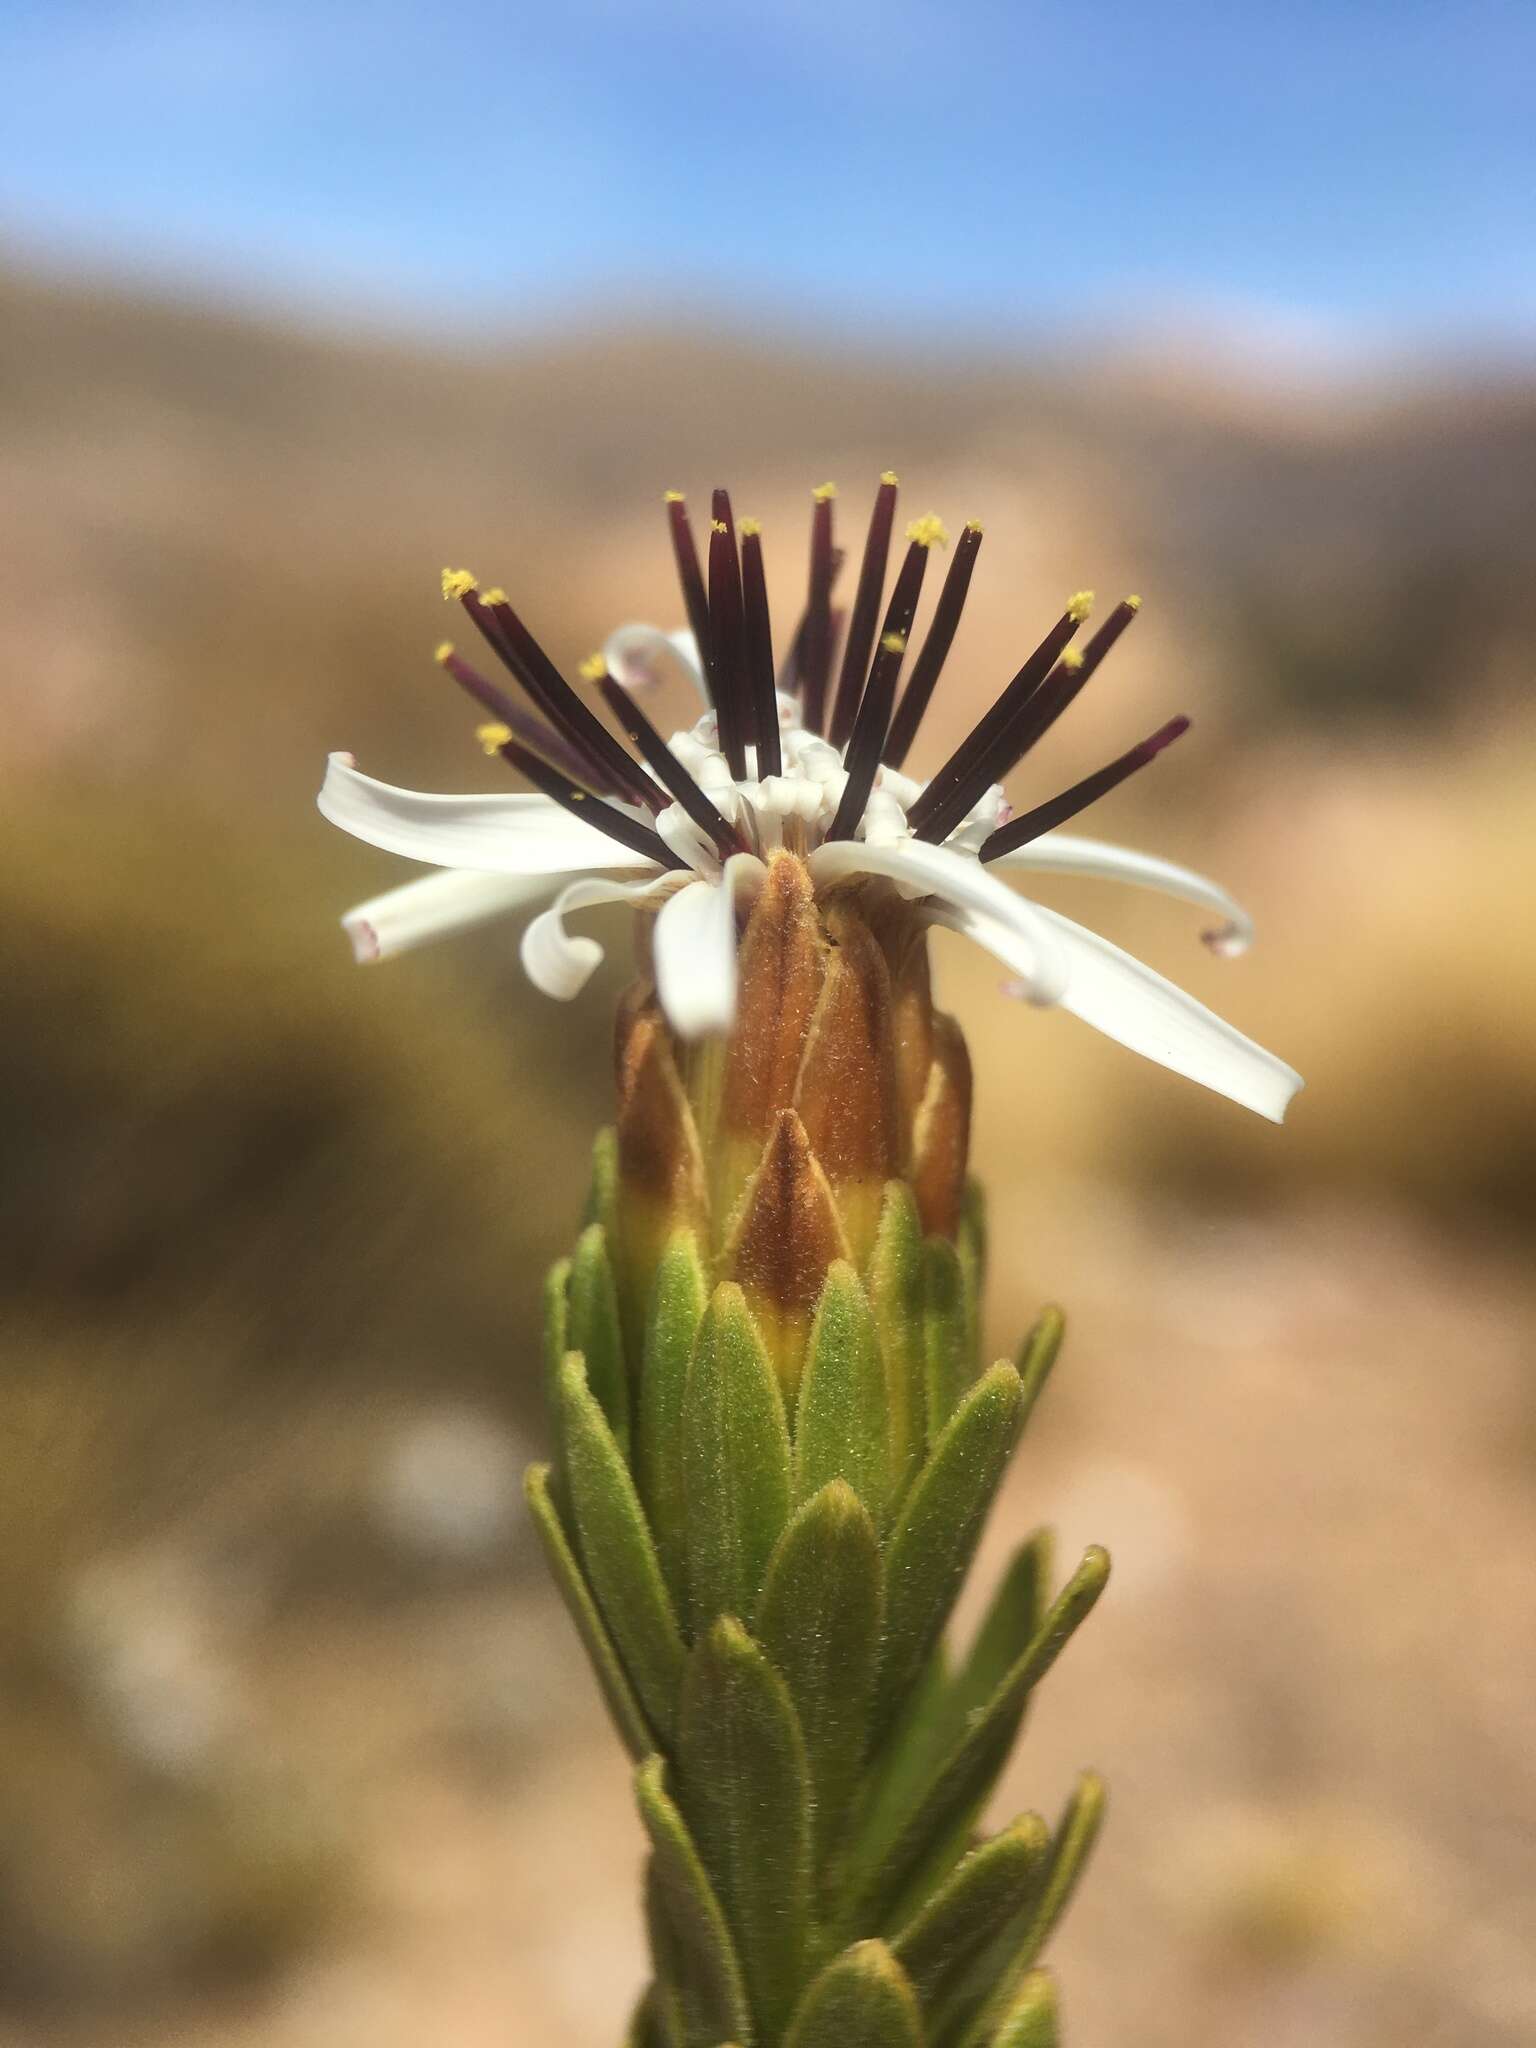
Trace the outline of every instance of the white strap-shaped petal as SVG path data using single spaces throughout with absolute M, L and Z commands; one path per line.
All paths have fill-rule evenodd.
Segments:
M 1010 935 L 1010 964 L 1027 983 L 1032 1000 L 1046 1005 L 1058 1001 L 1067 984 L 1067 960 L 1040 908 L 1025 901 L 979 865 L 974 856 L 910 838 L 898 845 L 872 845 L 857 841 L 833 841 L 813 851 L 808 864 L 819 886 L 861 873 L 884 875 L 900 883 L 909 895 L 932 897 L 959 913 L 990 921 Z
M 1206 946 L 1227 957 L 1245 952 L 1253 937 L 1252 919 L 1243 907 L 1215 882 L 1197 872 L 1145 853 L 1066 833 L 1050 833 L 989 863 L 995 870 L 1026 870 L 1117 881 L 1152 890 L 1214 912 L 1225 920 L 1222 927 L 1202 933 Z
M 616 628 L 604 642 L 603 655 L 610 673 L 627 689 L 649 688 L 663 681 L 671 669 L 680 669 L 707 703 L 698 646 L 692 631 L 685 629 L 669 632 L 645 623 L 629 623 Z
M 601 877 L 577 879 L 563 888 L 551 907 L 532 920 L 524 932 L 520 950 L 523 967 L 530 980 L 544 993 L 559 1000 L 571 1000 L 580 993 L 604 957 L 602 947 L 592 938 L 567 932 L 564 919 L 577 910 L 614 902 L 644 903 L 674 885 L 666 878 L 628 884 Z
M 359 772 L 348 754 L 332 753 L 317 804 L 329 821 L 358 838 L 383 849 L 436 866 L 495 873 L 525 875 L 652 868 L 656 863 L 611 839 L 540 794 L 456 795 L 420 793 L 382 783 Z
M 672 1027 L 686 1040 L 729 1031 L 735 1023 L 739 980 L 735 908 L 738 892 L 763 876 L 764 866 L 754 855 L 731 855 L 719 881 L 694 881 L 667 899 L 657 920 L 653 944 L 658 1000 Z
M 1303 1083 L 1295 1071 L 1158 974 L 1100 936 L 1037 904 L 1036 913 L 1048 923 L 1069 964 L 1069 976 L 1059 1005 L 1124 1046 L 1276 1122 L 1281 1122 L 1290 1100 Z M 1028 965 L 1010 928 L 972 911 L 936 914 L 938 921 L 975 939 L 1011 967 L 1022 972 Z
M 543 898 L 550 892 L 548 876 L 512 876 L 446 869 L 381 894 L 346 912 L 341 921 L 360 964 L 377 961 L 482 924 Z

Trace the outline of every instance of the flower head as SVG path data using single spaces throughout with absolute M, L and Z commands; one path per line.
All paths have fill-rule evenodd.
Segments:
M 1074 700 L 1135 616 L 1141 600 L 1127 597 L 1080 647 L 1093 595 L 1077 592 L 972 732 L 925 783 L 904 768 L 954 639 L 983 534 L 974 522 L 959 534 L 926 635 L 914 644 L 913 625 L 930 558 L 949 538 L 933 514 L 914 521 L 888 598 L 885 591 L 898 485 L 888 473 L 879 486 L 842 639 L 832 597 L 840 566 L 830 485 L 814 492 L 806 606 L 781 663 L 775 661 L 759 528 L 716 491 L 703 563 L 680 494 L 664 501 L 688 628 L 622 627 L 582 670 L 614 724 L 610 726 L 560 673 L 500 589 L 483 589 L 466 570 L 444 572 L 444 597 L 461 606 L 517 689 L 514 696 L 444 643 L 437 660 L 486 714 L 478 737 L 533 785 L 533 794 L 427 796 L 366 777 L 347 754 L 332 755 L 318 804 L 329 820 L 363 840 L 444 871 L 357 906 L 344 920 L 360 959 L 372 959 L 554 897 L 526 926 L 521 955 L 530 979 L 551 996 L 573 998 L 602 957 L 595 940 L 567 929 L 573 912 L 622 900 L 647 913 L 649 954 L 659 1010 L 681 1042 L 729 1032 L 737 1025 L 742 936 L 777 860 L 795 861 L 819 905 L 859 899 L 878 925 L 895 904 L 903 926 L 941 925 L 971 936 L 1007 965 L 1012 989 L 1037 1005 L 1063 1007 L 1130 1048 L 1278 1121 L 1301 1079 L 1288 1067 L 1106 939 L 1010 889 L 1002 876 L 1026 870 L 1124 881 L 1185 899 L 1217 918 L 1205 942 L 1221 954 L 1242 951 L 1252 930 L 1245 912 L 1215 883 L 1182 867 L 1059 829 L 1100 796 L 1147 765 L 1189 727 L 1178 717 L 1069 790 L 1015 814 L 1002 784 Z M 664 663 L 690 671 L 706 706 L 692 729 L 663 738 L 639 698 Z

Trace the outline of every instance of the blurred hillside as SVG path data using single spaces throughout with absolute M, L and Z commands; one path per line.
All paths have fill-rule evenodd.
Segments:
M 0 1444 L 0 1739 L 19 1766 L 0 1781 L 0 2005 L 32 2012 L 18 2043 L 417 2041 L 436 2018 L 373 2030 L 367 1989 L 334 1986 L 285 2033 L 167 2019 L 161 2001 L 264 1971 L 377 1915 L 424 1938 L 457 1885 L 533 1907 L 563 1799 L 618 1829 L 617 1773 L 589 1763 L 580 1678 L 518 1546 L 513 1480 L 536 1423 L 538 1275 L 569 1239 L 606 1094 L 606 1007 L 626 968 L 619 922 L 601 988 L 567 1010 L 525 987 L 510 928 L 360 974 L 335 916 L 407 870 L 324 827 L 311 804 L 327 748 L 425 789 L 497 785 L 429 654 L 445 628 L 436 572 L 461 560 L 510 586 L 556 658 L 573 664 L 622 617 L 676 621 L 658 495 L 724 481 L 764 524 L 776 618 L 788 622 L 801 591 L 807 489 L 832 475 L 855 531 L 876 472 L 895 466 L 909 505 L 987 527 L 973 598 L 926 744 L 935 760 L 1077 586 L 1145 594 L 1145 618 L 1021 787 L 1044 796 L 1183 709 L 1193 738 L 1094 817 L 1094 830 L 1212 869 L 1255 909 L 1260 943 L 1241 964 L 1208 959 L 1182 909 L 1077 886 L 1052 893 L 1298 1065 L 1309 1081 L 1283 1133 L 997 992 L 997 970 L 946 945 L 941 967 L 978 1053 L 981 1168 L 1003 1191 L 1009 1317 L 1050 1289 L 1084 1299 L 1089 1383 L 1046 1448 L 1061 1487 L 1143 1384 L 1133 1322 L 1146 1303 L 1169 1415 L 1128 1496 L 1194 1560 L 1230 1543 L 1282 1582 L 1299 1493 L 1278 1498 L 1262 1424 L 1237 1439 L 1219 1385 L 1227 1346 L 1258 1406 L 1326 1369 L 1337 1443 L 1325 1523 L 1342 1578 L 1391 1558 L 1399 1521 L 1475 1494 L 1480 1542 L 1524 1556 L 1532 1505 L 1529 1276 L 1520 1249 L 1536 1208 L 1536 963 L 1527 935 L 1536 843 L 1536 384 L 1452 374 L 1342 384 L 1190 350 L 1085 348 L 1024 366 L 594 325 L 501 349 L 360 342 L 203 308 L 0 274 L 0 813 L 0 1120 Z M 1282 1993 L 1350 1970 L 1287 1887 L 1313 1806 L 1348 1837 L 1365 1735 L 1290 1742 L 1307 1710 L 1300 1679 L 1248 1665 L 1252 1616 L 1230 1588 L 1175 1670 L 1154 1618 L 1128 1628 L 1116 1698 L 1168 1683 L 1241 1729 L 1211 1797 L 1265 1805 L 1279 1849 L 1168 1911 L 1200 1919 L 1211 2038 L 1369 2045 L 1423 2036 L 1465 2048 L 1517 2040 L 1414 1973 L 1485 1911 L 1508 1847 L 1475 1799 L 1442 1823 L 1436 1894 L 1368 1957 L 1383 2027 L 1324 2024 Z M 1349 1670 L 1362 1723 L 1392 1718 L 1399 1649 L 1444 1741 L 1515 1754 L 1518 1688 L 1464 1694 L 1454 1644 L 1412 1634 L 1360 1649 L 1349 1588 L 1320 1573 L 1283 1622 L 1321 1689 Z M 453 2038 L 478 2048 L 525 1996 L 551 2048 L 608 2038 L 630 1965 L 628 1920 L 607 1965 L 504 1953 L 503 1923 L 483 1939 L 509 1981 Z M 1372 1779 L 1368 1861 L 1394 1860 L 1400 1811 L 1445 1760 L 1413 1752 Z M 1137 1840 L 1189 1792 L 1144 1743 Z M 1370 1434 L 1412 1349 L 1411 1397 L 1382 1479 Z M 1117 1923 L 1083 1964 L 1107 2048 Z M 484 1828 L 514 1792 L 533 1847 Z M 1109 1476 L 1100 1490 L 1134 1546 L 1146 1533 Z M 613 1917 L 628 1912 L 628 1839 L 618 1840 Z M 1093 1729 L 1113 1759 L 1126 1731 L 1102 1711 Z M 1433 1601 L 1456 1599 L 1453 1542 Z M 1285 1443 L 1307 1457 L 1304 1401 Z M 418 1831 L 442 1860 L 414 1870 Z

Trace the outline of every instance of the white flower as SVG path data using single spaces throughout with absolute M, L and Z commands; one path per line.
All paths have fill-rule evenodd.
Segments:
M 1216 952 L 1240 953 L 1252 934 L 1246 912 L 1212 880 L 1155 857 L 1053 829 L 1179 736 L 1182 719 L 1050 804 L 1012 821 L 1000 777 L 1065 708 L 1135 613 L 1128 599 L 1078 657 L 1067 645 L 1088 607 L 1080 593 L 976 731 L 926 785 L 899 769 L 952 637 L 981 533 L 966 529 L 897 717 L 894 692 L 928 549 L 943 532 L 931 518 L 909 528 L 909 551 L 874 645 L 895 479 L 882 482 L 831 726 L 838 744 L 820 733 L 830 675 L 831 489 L 817 493 L 811 603 L 794 645 L 801 696 L 774 690 L 756 528 L 743 521 L 740 545 L 718 493 L 706 601 L 679 499 L 668 497 L 693 634 L 627 626 L 586 669 L 642 756 L 639 767 L 552 668 L 499 590 L 483 593 L 463 571 L 444 578 L 534 703 L 534 718 L 444 647 L 438 657 L 498 721 L 481 736 L 537 783 L 537 794 L 431 795 L 393 787 L 360 773 L 349 754 L 332 755 L 318 801 L 324 816 L 353 836 L 441 871 L 359 905 L 342 919 L 360 960 L 372 960 L 546 901 L 522 934 L 522 963 L 537 987 L 563 1000 L 577 995 L 603 956 L 597 942 L 566 927 L 573 912 L 620 900 L 655 911 L 653 951 L 658 997 L 675 1030 L 690 1038 L 730 1029 L 736 1009 L 738 917 L 780 847 L 804 857 L 818 888 L 869 876 L 886 878 L 929 920 L 977 940 L 1009 968 L 1012 988 L 1037 1005 L 1062 1007 L 1129 1048 L 1278 1122 L 1301 1077 L 1185 993 L 1094 932 L 1018 894 L 1000 878 L 1008 870 L 1115 880 L 1181 898 L 1220 920 L 1204 937 Z M 631 693 L 669 660 L 689 667 L 714 709 L 663 744 Z M 706 688 L 697 653 L 701 633 L 712 647 Z

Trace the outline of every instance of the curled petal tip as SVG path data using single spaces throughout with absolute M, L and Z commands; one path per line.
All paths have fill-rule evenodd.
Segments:
M 349 913 L 340 920 L 352 946 L 354 959 L 357 964 L 370 964 L 378 961 L 382 956 L 382 949 L 376 929 L 368 919 Z

